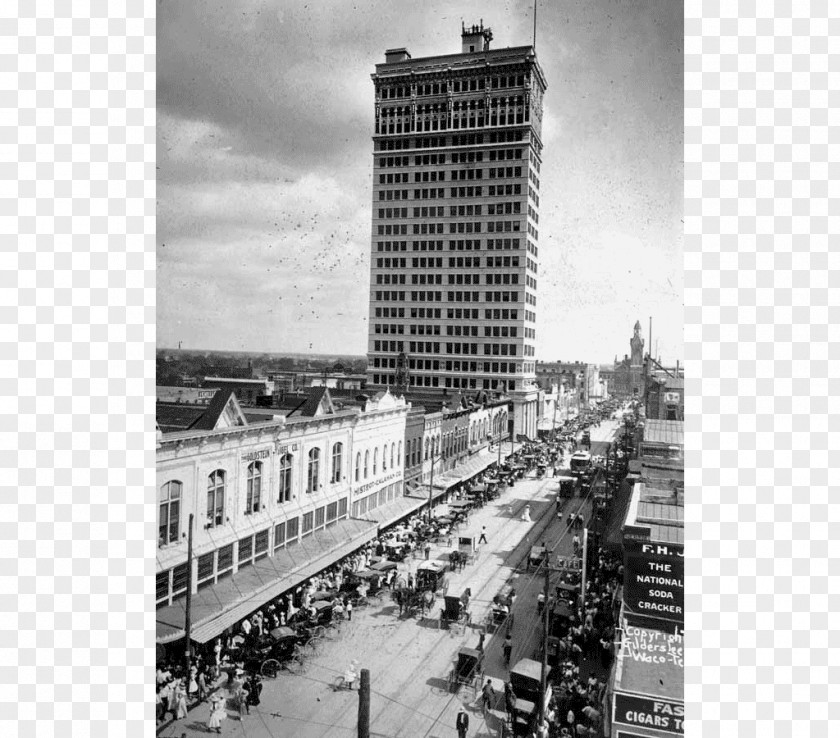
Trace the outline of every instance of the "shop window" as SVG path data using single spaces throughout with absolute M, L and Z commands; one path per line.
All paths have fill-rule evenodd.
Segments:
M 299 518 L 295 517 L 286 521 L 286 546 L 292 546 L 298 542 L 299 524 Z
M 238 568 L 242 568 L 251 564 L 252 563 L 254 548 L 254 537 L 251 536 L 240 539 L 238 546 Z
M 156 576 L 156 603 L 158 607 L 168 605 L 170 580 L 170 575 L 171 569 L 163 572 L 158 572 Z
M 231 543 L 219 549 L 217 559 L 217 569 L 218 577 L 221 578 L 222 573 L 232 571 L 233 565 L 233 544 Z
M 276 552 L 285 546 L 285 537 L 286 533 L 285 526 L 285 522 L 279 523 L 275 526 L 274 541 L 274 551 Z
M 269 529 L 262 530 L 255 535 L 254 542 L 255 540 L 254 546 L 255 560 L 259 560 L 267 556 L 269 543 Z
M 188 573 L 187 564 L 185 563 L 177 566 L 173 569 L 173 576 L 172 587 L 173 599 L 185 595 L 187 587 L 187 577 Z

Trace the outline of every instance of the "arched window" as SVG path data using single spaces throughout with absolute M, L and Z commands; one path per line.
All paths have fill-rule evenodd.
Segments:
M 360 481 L 361 465 L 361 453 L 357 451 L 355 466 L 355 480 L 356 482 Z
M 246 503 L 245 513 L 248 514 L 259 511 L 261 503 L 261 488 L 262 462 L 256 461 L 249 464 L 247 468 L 247 480 Z
M 317 491 L 319 487 L 320 457 L 320 449 L 314 448 L 309 451 L 308 457 L 307 480 L 307 493 L 311 493 Z
M 364 461 L 364 478 L 366 479 L 368 478 L 369 460 L 369 451 L 365 450 Z
M 387 470 L 388 466 L 387 459 L 387 444 L 383 446 L 382 466 L 383 472 Z M 393 456 L 392 454 L 391 462 L 391 466 L 393 466 Z
M 392 441 L 391 447 L 390 458 L 390 467 L 394 469 L 395 455 L 395 445 Z M 401 455 L 401 451 L 399 451 L 396 456 L 397 456 L 396 460 L 398 465 Z
M 412 439 L 411 463 L 412 467 L 418 463 L 417 455 L 418 451 L 418 439 Z
M 428 460 L 429 456 L 429 448 L 430 444 L 429 439 L 425 439 L 425 443 L 424 460 Z
M 224 521 L 225 485 L 225 472 L 222 470 L 216 470 L 210 474 L 208 478 L 207 501 L 207 517 L 208 527 L 221 526 Z
M 334 444 L 332 454 L 332 471 L 331 482 L 336 483 L 341 481 L 342 458 L 343 450 L 343 445 L 340 441 Z
M 292 456 L 289 454 L 284 454 L 281 458 L 279 464 L 279 493 L 278 502 L 283 503 L 290 501 L 292 492 Z
M 372 473 L 374 477 L 375 476 L 377 472 L 378 462 L 378 448 L 376 448 L 375 450 L 374 448 L 373 461 Z
M 160 490 L 159 545 L 165 545 L 178 542 L 179 538 L 180 510 L 180 504 L 182 493 L 182 483 L 178 481 L 170 481 L 163 485 Z

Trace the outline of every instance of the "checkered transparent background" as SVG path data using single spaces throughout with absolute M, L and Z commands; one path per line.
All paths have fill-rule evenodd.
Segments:
M 6 736 L 140 736 L 154 731 L 154 411 L 155 3 L 113 2 L 5 2 L 0 3 L 4 63 L 0 64 L 3 230 L 0 308 L 2 332 L 4 528 L 2 635 L 8 702 L 0 723 Z M 827 622 L 832 594 L 830 527 L 839 516 L 828 495 L 828 451 L 838 446 L 828 368 L 837 315 L 837 250 L 829 250 L 830 221 L 836 220 L 836 133 L 840 24 L 825 2 L 688 2 L 686 9 L 686 329 L 688 482 L 688 605 L 687 735 L 830 736 L 840 708 L 827 685 L 839 683 L 837 641 Z

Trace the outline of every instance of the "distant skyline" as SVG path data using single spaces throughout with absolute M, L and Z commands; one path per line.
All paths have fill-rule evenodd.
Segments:
M 532 43 L 533 1 L 385 2 L 312 4 L 286 0 L 212 0 L 158 4 L 157 28 L 158 94 L 158 346 L 189 349 L 362 355 L 366 353 L 370 255 L 373 88 L 370 76 L 388 48 L 405 46 L 414 58 L 460 51 L 460 25 L 482 22 L 493 30 L 492 49 Z M 670 0 L 584 0 L 561 3 L 539 3 L 536 50 L 547 80 L 541 195 L 537 359 L 607 363 L 628 353 L 633 324 L 639 319 L 648 347 L 648 318 L 653 315 L 653 341 L 664 361 L 683 360 L 682 200 L 683 196 L 683 6 Z

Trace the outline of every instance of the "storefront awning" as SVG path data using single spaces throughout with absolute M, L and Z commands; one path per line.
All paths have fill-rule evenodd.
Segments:
M 375 521 L 379 524 L 379 529 L 381 530 L 398 522 L 405 517 L 418 510 L 428 503 L 427 499 L 423 498 L 405 496 L 376 508 L 372 511 L 366 513 L 366 517 Z
M 496 454 L 478 454 L 475 456 L 466 460 L 449 471 L 434 480 L 433 487 L 444 490 L 449 488 L 463 481 L 469 480 L 493 464 L 497 462 L 498 458 Z
M 378 524 L 368 521 L 351 519 L 340 521 L 326 529 L 317 531 L 293 546 L 285 548 L 229 576 L 213 585 L 199 591 L 192 596 L 192 640 L 199 643 L 207 642 L 269 601 L 334 563 L 376 537 Z M 171 606 L 158 610 L 156 614 L 157 643 L 166 643 L 184 637 L 185 611 L 185 599 L 181 598 Z

